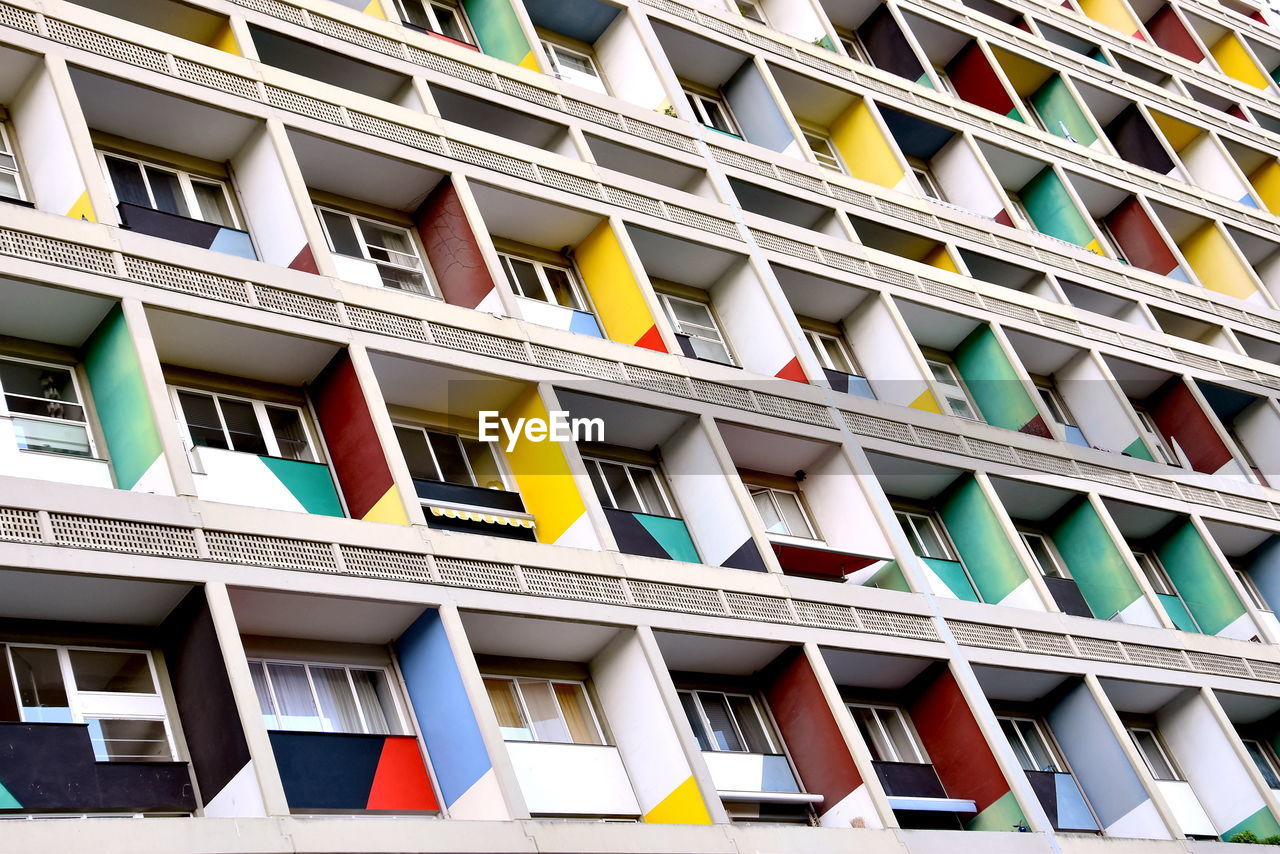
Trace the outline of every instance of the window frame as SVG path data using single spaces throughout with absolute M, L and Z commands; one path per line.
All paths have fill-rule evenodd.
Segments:
M 874 65 L 869 52 L 858 30 L 847 30 L 837 29 L 837 37 L 849 58 L 867 65 Z
M 60 454 L 58 455 L 84 459 L 101 459 L 98 453 L 90 416 L 89 407 L 82 390 L 76 365 L 69 365 L 8 355 L 0 355 L 0 362 L 12 362 L 36 366 L 42 368 L 65 371 L 69 373 L 73 389 L 77 398 L 73 405 L 80 407 L 84 414 L 84 420 L 61 419 L 48 416 L 13 412 L 9 407 L 7 398 L 11 393 L 4 390 L 3 377 L 0 377 L 0 418 L 6 418 L 11 421 L 25 419 L 58 424 L 71 424 L 83 427 L 90 453 L 86 456 L 75 454 Z M 20 451 L 31 453 L 58 453 L 20 447 Z M 12 393 L 16 397 L 39 400 L 26 395 Z
M 570 261 L 560 262 L 551 262 L 516 252 L 498 250 L 497 254 L 510 291 L 517 299 L 525 299 L 549 305 L 590 314 L 595 317 L 595 312 L 574 264 Z M 517 278 L 511 265 L 515 261 L 527 263 L 532 266 L 545 299 L 541 300 L 524 295 L 517 286 Z M 570 286 L 570 293 L 579 306 L 565 306 L 558 302 L 546 274 L 547 269 L 557 270 L 565 273 Z
M 1274 748 L 1261 739 L 1248 736 L 1241 736 L 1241 742 L 1256 768 L 1260 760 L 1267 765 L 1268 771 L 1258 768 L 1259 773 L 1263 778 L 1264 784 L 1274 791 L 1280 791 L 1280 763 L 1277 759 Z M 1267 779 L 1268 772 L 1277 782 L 1277 786 L 1271 786 Z M 1249 748 L 1250 744 L 1257 745 L 1257 753 Z
M 806 144 L 810 151 L 821 166 L 844 175 L 850 174 L 841 154 L 828 133 L 824 130 L 811 126 L 802 125 L 801 130 Z M 815 145 L 815 141 L 821 144 L 822 151 Z
M 439 0 L 395 0 L 396 10 L 400 15 L 403 22 L 412 25 L 406 4 L 411 3 L 424 9 L 424 16 L 428 22 L 428 29 L 434 34 L 475 46 L 477 42 L 473 29 L 461 3 L 453 4 Z M 445 9 L 453 14 L 464 37 L 459 39 L 444 32 L 437 13 L 437 9 Z
M 1070 773 L 1048 726 L 1041 719 L 1025 715 L 1005 714 L 997 714 L 997 721 L 1001 724 L 1007 722 L 1013 725 L 1013 729 L 1018 738 L 1024 753 L 1030 759 L 1034 759 L 1034 754 L 1028 743 L 1023 728 L 1017 724 L 1029 724 L 1043 747 L 1043 752 L 1050 758 L 1053 768 L 1022 769 L 1026 771 L 1036 771 L 1056 773 Z M 1008 732 L 1004 732 L 1005 738 L 1009 738 Z M 1001 726 L 1003 733 L 1005 727 Z
M 1166 747 L 1157 729 L 1153 726 L 1142 724 L 1126 724 L 1125 729 L 1151 777 L 1156 781 L 1185 782 L 1185 778 Z M 1149 757 L 1136 736 L 1140 732 L 1149 734 L 1163 762 L 1170 770 L 1172 777 L 1168 778 L 1158 777 Z
M 505 742 L 519 743 L 568 744 L 576 746 L 612 746 L 597 710 L 586 680 L 564 679 L 500 673 L 481 672 L 481 680 L 502 680 L 508 682 L 512 688 L 521 714 L 531 736 L 529 739 L 514 739 L 503 736 Z M 533 718 L 530 712 L 520 684 L 522 680 L 542 682 L 552 686 L 559 684 L 576 686 L 580 688 L 591 716 L 591 721 L 599 739 L 598 743 L 570 741 L 566 742 L 542 740 L 536 737 L 536 733 L 532 725 Z M 556 708 L 566 732 L 570 732 L 560 699 L 552 688 L 551 695 L 556 703 Z
M 1030 528 L 1018 527 L 1017 532 L 1023 544 L 1032 558 L 1034 564 L 1042 576 L 1060 578 L 1066 580 L 1074 580 L 1070 571 L 1051 537 L 1041 531 L 1035 530 Z M 1036 551 L 1029 542 L 1029 538 L 1037 539 L 1044 545 L 1044 549 L 1053 563 L 1052 572 L 1042 565 Z
M 846 701 L 845 706 L 853 721 L 855 728 L 859 728 L 855 709 L 865 709 L 872 713 L 884 744 L 892 748 L 895 758 L 872 761 L 908 764 L 931 764 L 931 760 L 920 737 L 907 711 L 900 706 L 892 704 L 855 701 Z M 882 713 L 891 713 L 896 716 L 900 725 L 909 738 L 915 755 L 914 759 L 902 757 L 881 716 Z
M 947 409 L 943 414 L 979 423 L 987 423 L 953 360 L 949 355 L 924 353 L 923 357 L 929 372 L 929 379 L 933 385 L 944 389 L 955 388 L 959 390 L 959 395 L 944 391 L 942 396 L 947 404 Z M 954 411 L 950 404 L 951 400 L 959 400 L 962 398 L 972 415 L 963 415 Z M 938 378 L 936 369 L 941 367 L 953 381 L 950 385 Z
M 328 250 L 339 256 L 365 261 L 379 267 L 385 265 L 394 269 L 417 274 L 422 278 L 425 293 L 416 295 L 440 298 L 431 270 L 417 236 L 411 228 L 338 208 L 334 206 L 312 201 Z M 418 265 L 416 269 L 391 261 L 382 261 L 371 256 L 370 242 L 366 238 L 362 223 L 367 223 L 380 228 L 403 233 Z M 359 257 L 342 252 L 337 249 L 324 215 L 326 213 L 349 220 L 363 254 Z M 408 293 L 417 293 L 408 289 L 392 287 L 384 283 L 382 287 L 391 290 L 398 290 Z M 380 249 L 389 254 L 408 255 L 396 250 Z
M 1157 595 L 1164 595 L 1180 597 L 1175 586 L 1163 565 L 1154 551 L 1148 549 L 1130 548 L 1134 560 L 1143 576 Z
M 641 507 L 646 509 L 640 511 L 643 515 L 662 516 L 674 519 L 681 519 L 673 498 L 668 492 L 664 474 L 658 466 L 624 461 L 596 455 L 584 454 L 581 461 L 589 468 L 594 465 L 597 476 L 607 492 L 611 506 L 606 508 L 624 512 L 634 512 L 621 509 L 610 485 L 604 474 L 602 466 L 606 464 L 622 467 L 634 496 Z M 665 504 L 666 513 L 654 513 L 647 510 L 647 504 L 632 475 L 631 469 L 647 471 L 652 474 L 660 496 Z M 596 481 L 588 475 L 594 488 Z M 599 499 L 599 490 L 595 491 Z
M 783 523 L 787 523 L 787 517 L 783 512 L 775 495 L 779 493 L 791 496 L 795 501 L 801 515 L 809 530 L 807 534 L 799 534 L 794 532 L 780 533 L 766 531 L 766 535 L 770 540 L 777 539 L 804 541 L 808 543 L 825 542 L 805 503 L 802 491 L 798 489 L 792 490 L 762 484 L 746 483 L 749 495 L 754 505 L 756 495 L 767 493 L 775 512 Z
M 720 321 L 710 300 L 703 301 L 658 290 L 657 295 L 676 334 L 703 341 L 709 344 L 719 345 L 725 352 L 727 361 L 723 362 L 705 357 L 697 357 L 701 360 L 736 367 L 740 366 L 721 327 Z M 685 328 L 688 322 L 681 320 L 676 313 L 671 301 L 697 306 L 706 311 L 713 326 L 707 327 L 700 324 L 694 324 L 697 328 L 698 334 L 693 334 Z M 707 329 L 714 333 L 716 338 L 711 338 L 703 331 Z
M 710 747 L 702 752 L 727 753 L 742 755 L 786 755 L 779 735 L 775 732 L 772 720 L 763 701 L 752 693 L 695 688 L 677 688 L 677 695 L 689 695 L 698 713 L 700 723 L 703 728 L 706 742 Z M 729 698 L 745 699 L 749 702 L 756 717 L 759 728 L 770 748 L 768 753 L 761 754 L 748 750 L 732 750 L 720 748 L 712 736 L 713 730 L 700 695 L 705 693 L 720 695 L 725 701 L 724 705 L 740 744 L 747 746 L 747 740 L 744 736 L 737 712 L 729 702 Z
M 311 428 L 308 408 L 303 405 L 276 402 L 218 391 L 212 391 L 196 387 L 173 384 L 169 385 L 171 404 L 180 420 L 188 448 L 192 450 L 206 446 L 196 445 L 192 437 L 187 415 L 179 397 L 180 393 L 185 393 L 208 396 L 214 399 L 222 432 L 229 448 L 212 450 L 228 450 L 238 453 L 253 453 L 246 451 L 236 451 L 221 406 L 216 402 L 223 398 L 237 402 L 250 404 L 253 408 L 258 427 L 268 451 L 267 456 L 278 459 L 325 464 L 318 441 Z M 281 456 L 278 438 L 267 414 L 267 407 L 297 411 L 311 460 Z
M 22 159 L 15 143 L 16 133 L 12 130 L 10 122 L 7 117 L 0 117 L 0 154 L 13 158 L 14 168 L 10 169 L 0 166 L 0 172 L 12 175 L 17 189 L 16 201 L 29 202 L 24 173 Z
M 945 204 L 951 204 L 935 175 L 930 164 L 920 158 L 907 157 L 908 166 L 918 183 L 921 191 L 925 198 Z
M 498 443 L 481 441 L 478 437 L 464 433 L 446 430 L 427 425 L 401 421 L 393 421 L 393 431 L 400 430 L 420 431 L 425 438 L 432 434 L 449 437 L 458 442 L 461 454 L 472 482 L 470 486 L 477 488 L 486 488 L 479 483 L 470 459 L 466 452 L 465 442 L 472 442 L 487 448 L 493 459 L 499 476 L 503 484 L 503 491 L 513 492 L 510 473 L 507 468 Z M 431 441 L 427 438 L 426 443 L 433 464 L 438 474 L 443 472 Z M 434 482 L 445 483 L 455 483 L 438 477 Z
M 603 95 L 610 96 L 612 92 L 604 73 L 592 52 L 573 47 L 539 33 L 539 41 L 550 64 L 553 74 L 556 78 Z M 597 81 L 598 87 L 582 82 L 580 73 L 575 73 L 571 76 L 567 76 L 558 56 L 560 51 L 586 61 L 594 74 L 588 76 Z
M 1256 583 L 1245 569 L 1238 567 L 1233 564 L 1230 568 L 1243 588 L 1250 603 L 1260 611 L 1269 612 L 1274 611 L 1267 603 Z
M 700 124 L 715 131 L 728 134 L 737 138 L 744 139 L 740 125 L 729 106 L 727 99 L 722 92 L 692 87 L 686 84 L 682 86 L 682 90 L 690 104 Z M 718 128 L 712 120 L 706 106 L 708 102 L 717 109 L 724 120 L 726 128 Z
M 917 557 L 940 560 L 945 560 L 963 565 L 958 552 L 941 517 L 934 510 L 924 511 L 901 507 L 892 507 L 895 517 L 906 533 L 906 528 L 903 524 L 904 517 L 912 524 L 908 539 L 910 545 L 914 534 L 914 541 L 924 545 L 924 539 L 920 537 L 917 522 L 921 520 L 930 526 L 935 540 L 941 544 L 948 552 L 947 556 L 939 557 L 920 554 L 913 549 Z
M 759 0 L 735 0 L 735 7 L 739 14 L 744 18 L 767 27 L 772 26 Z M 755 14 L 748 14 L 747 9 Z
M 843 336 L 807 328 L 803 330 L 813 352 L 822 367 L 826 369 L 843 373 L 865 379 L 865 375 Z M 849 371 L 835 365 L 828 351 L 818 342 L 822 341 L 834 342 L 841 355 L 853 370 Z
M 336 730 L 287 729 L 277 726 L 275 731 L 298 732 L 323 732 L 337 734 L 412 736 L 413 730 L 398 688 L 398 681 L 389 666 L 354 664 L 306 659 L 286 659 L 248 655 L 246 659 L 251 668 L 254 664 L 261 665 L 264 678 L 269 691 L 273 715 L 279 724 L 283 716 L 279 711 L 279 703 L 268 665 L 273 664 L 304 667 L 312 701 L 318 717 L 322 706 L 310 668 L 342 669 L 347 677 L 347 684 L 355 701 L 363 733 L 347 733 Z M 397 720 L 393 722 L 392 732 L 378 733 L 369 731 L 369 725 L 351 674 L 352 669 L 379 672 L 384 678 Z
M 1183 467 L 1173 447 L 1160 430 L 1153 417 L 1147 409 L 1140 404 L 1130 401 L 1144 438 L 1150 444 L 1154 444 L 1162 462 L 1167 465 L 1179 468 Z
M 1080 429 L 1073 415 L 1052 380 L 1045 379 L 1041 380 L 1036 379 L 1033 383 L 1040 395 L 1042 401 L 1054 421 L 1061 426 L 1069 426 Z
M 108 191 L 114 205 L 119 205 L 121 201 L 108 167 L 107 158 L 113 158 L 137 164 L 149 201 L 149 209 L 156 212 L 246 232 L 236 201 L 230 178 L 216 177 L 160 162 L 101 148 L 95 148 Z M 176 177 L 188 211 L 187 215 L 173 214 L 156 206 L 154 191 L 147 173 L 148 168 L 169 173 Z M 202 183 L 216 185 L 222 190 L 223 198 L 232 221 L 230 225 L 223 225 L 204 218 L 199 201 L 192 187 L 192 180 Z M 200 212 L 201 216 L 192 216 L 191 212 Z

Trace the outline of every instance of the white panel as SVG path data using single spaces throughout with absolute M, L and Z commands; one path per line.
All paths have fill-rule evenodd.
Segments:
M 1154 609 L 1145 597 L 1141 597 L 1122 610 L 1114 617 L 1115 621 L 1131 625 L 1158 627 L 1162 625 Z
M 528 322 L 561 330 L 569 331 L 573 318 L 573 309 L 525 298 L 518 298 L 521 316 Z
M 508 820 L 512 817 L 507 812 L 504 798 L 494 769 L 490 768 L 463 794 L 448 807 L 449 818 L 461 820 Z
M 1174 813 L 1180 829 L 1184 835 L 1217 836 L 1217 831 L 1188 783 L 1180 781 L 1157 781 L 1156 785 Z
M 307 238 L 283 168 L 265 126 L 258 129 L 230 161 L 248 229 L 253 236 L 262 261 L 281 266 L 290 265 L 307 244 Z
M 661 449 L 670 486 L 681 513 L 705 563 L 718 566 L 740 548 L 752 535 L 700 421 L 692 420 L 664 442 Z
M 639 815 L 640 811 L 618 751 L 615 747 L 606 746 L 522 742 L 508 742 L 507 748 L 528 809 L 533 814 L 624 815 Z
M 584 512 L 555 542 L 556 545 L 597 550 L 601 548 L 599 540 L 588 514 Z
M 1241 615 L 1217 633 L 1216 636 L 1244 640 L 1250 640 L 1258 635 L 1258 630 L 1251 617 L 1247 613 Z
M 595 54 L 613 95 L 647 109 L 658 110 L 668 102 L 668 96 L 634 25 L 624 8 L 594 44 Z
M 267 816 L 261 792 L 252 761 L 250 761 L 209 801 L 205 804 L 203 812 L 206 817 L 227 818 L 261 818 Z
M 928 389 L 914 357 L 914 343 L 905 339 L 885 304 L 878 299 L 868 299 L 845 321 L 852 341 L 857 341 L 862 367 L 879 400 L 902 405 L 909 405 Z
M 1146 839 L 1169 839 L 1170 837 L 1163 821 L 1153 802 L 1147 799 L 1103 830 L 1107 837 Z
M 1138 436 L 1123 403 L 1119 399 L 1116 392 L 1095 361 L 1088 352 L 1083 352 L 1054 374 L 1058 390 L 1088 441 L 1095 447 L 1118 453 L 1128 447 Z
M 994 218 L 1003 211 L 1003 201 L 987 176 L 972 150 L 960 134 L 956 134 L 930 161 L 930 169 L 948 201 L 981 216 Z
M 835 805 L 822 814 L 819 820 L 820 827 L 847 827 L 854 826 L 870 828 L 883 828 L 883 823 L 875 808 L 866 785 L 862 784 Z
M 1028 578 L 997 603 L 1002 606 L 1020 608 L 1038 611 L 1045 611 L 1046 607 L 1039 595 L 1032 580 Z
M 806 501 L 825 540 L 833 549 L 892 560 L 892 553 L 886 538 L 860 486 L 862 480 L 851 469 L 847 460 L 838 448 L 833 448 L 820 460 L 806 469 L 807 477 L 800 485 Z
M 53 84 L 48 72 L 42 68 L 11 106 L 12 112 L 11 120 L 15 129 L 23 164 L 29 178 L 34 202 L 39 209 L 59 215 L 67 215 L 85 191 L 84 179 L 75 160 L 73 144 L 62 116 Z M 113 223 L 116 219 L 110 212 L 98 211 L 97 217 Z
M 383 283 L 377 266 L 372 262 L 334 253 L 333 260 L 339 277 L 345 281 L 373 287 L 382 287 Z
M 1280 415 L 1268 400 L 1260 400 L 1236 417 L 1233 424 L 1236 433 L 1252 458 L 1264 473 L 1280 473 L 1280 443 L 1275 440 L 1280 434 Z
M 784 756 L 743 753 L 717 752 L 703 751 L 703 756 L 718 791 L 799 793 L 800 789 Z
M 6 418 L 0 418 L 0 474 L 17 477 L 35 478 L 47 481 L 97 487 L 112 488 L 113 484 L 108 461 L 48 453 L 25 451 L 19 448 L 15 438 L 12 421 Z
M 811 5 L 805 0 L 763 0 L 761 5 L 771 28 L 810 43 L 821 38 L 826 34 Z
M 1226 196 L 1234 201 L 1238 201 L 1251 193 L 1241 176 L 1218 147 L 1209 133 L 1202 133 L 1179 152 L 1179 157 L 1196 184 L 1209 192 Z
M 204 474 L 194 474 L 198 497 L 203 500 L 272 509 L 306 512 L 303 506 L 257 455 L 213 448 L 201 447 L 192 452 Z
M 731 348 L 740 365 L 747 370 L 773 377 L 797 356 L 784 333 L 773 307 L 765 294 L 764 287 L 749 264 L 743 260 L 732 267 L 710 289 L 713 304 Z

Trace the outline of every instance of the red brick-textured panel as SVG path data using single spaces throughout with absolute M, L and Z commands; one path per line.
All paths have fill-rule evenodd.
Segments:
M 1202 62 L 1205 57 L 1192 36 L 1170 6 L 1165 5 L 1146 22 L 1146 28 L 1157 45 L 1194 63 Z
M 363 518 L 393 485 L 393 478 L 376 433 L 374 424 L 349 354 L 344 350 L 339 352 L 317 378 L 311 388 L 315 410 L 330 457 L 332 467 L 353 518 Z
M 965 101 L 1007 116 L 1015 107 L 997 74 L 976 42 L 971 42 L 952 59 L 946 68 L 947 74 L 953 82 L 960 97 Z
M 1150 407 L 1152 417 L 1162 434 L 1170 441 L 1175 440 L 1185 453 L 1195 471 L 1203 473 L 1215 473 L 1233 458 L 1206 414 L 1181 378 L 1175 378 L 1158 392 Z
M 414 217 L 416 227 L 442 295 L 447 303 L 474 309 L 494 290 L 495 286 L 453 183 L 446 179 L 441 182 L 419 208 Z
M 938 673 L 909 706 L 910 715 L 944 787 L 950 797 L 972 799 L 980 812 L 1011 790 L 999 767 L 957 683 L 949 670 L 941 668 Z
M 1178 261 L 1143 208 L 1135 197 L 1130 197 L 1119 205 L 1105 218 L 1105 222 L 1128 260 L 1135 266 L 1165 276 L 1178 266 Z

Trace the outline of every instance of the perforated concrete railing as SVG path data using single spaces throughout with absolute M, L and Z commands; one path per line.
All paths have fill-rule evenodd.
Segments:
M 491 151 L 275 86 L 191 61 L 52 18 L 0 3 L 0 25 L 8 26 L 82 50 L 363 133 L 423 151 L 447 157 L 577 195 L 611 204 L 731 239 L 742 239 L 734 222 L 691 209 L 610 186 L 543 165 Z M 370 36 L 374 35 L 348 27 L 355 32 Z
M 1001 142 L 1014 142 L 1040 153 L 1051 162 L 1070 162 L 1148 190 L 1181 200 L 1198 209 L 1206 208 L 1241 225 L 1269 234 L 1280 232 L 1280 226 L 1274 217 L 1235 201 L 1218 201 L 1204 198 L 1168 176 L 1138 167 L 1115 156 L 1089 150 L 1050 134 L 1037 134 L 1025 123 L 992 113 L 990 119 L 977 114 L 978 108 L 970 107 L 958 108 L 944 101 L 945 96 L 912 82 L 884 72 L 874 75 L 848 61 L 844 63 L 818 56 L 773 37 L 765 37 L 753 30 L 731 24 L 703 11 L 689 8 L 671 0 L 641 0 L 646 4 L 686 21 L 695 23 L 790 59 L 876 92 L 897 98 L 916 107 L 992 135 Z M 1272 140 L 1266 143 L 1274 148 L 1276 142 Z

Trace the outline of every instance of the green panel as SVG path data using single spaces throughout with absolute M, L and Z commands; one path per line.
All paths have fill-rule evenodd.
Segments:
M 106 316 L 87 342 L 84 360 L 85 371 L 118 486 L 123 489 L 131 489 L 162 454 L 162 443 L 149 400 L 140 362 L 121 307 L 117 305 Z
M 949 491 L 940 508 L 943 520 L 976 586 L 982 601 L 997 604 L 1029 578 L 1015 551 L 1013 545 L 1005 534 L 993 509 L 982 492 L 980 485 L 972 475 L 966 475 Z
M 1201 632 L 1182 601 L 1174 595 L 1156 593 L 1156 595 L 1166 613 L 1177 628 L 1183 631 L 1191 633 L 1199 633 Z
M 1023 203 L 1037 230 L 1043 233 L 1082 247 L 1091 248 L 1090 244 L 1096 245 L 1096 240 L 1090 228 L 1069 195 L 1065 187 L 1050 167 L 1046 167 L 1023 187 L 1020 194 Z
M 916 81 L 918 84 L 930 89 L 936 89 L 927 72 L 924 72 Z
M 889 561 L 873 576 L 866 586 L 903 592 L 913 592 L 910 587 L 900 567 L 896 561 Z
M 923 562 L 938 576 L 952 593 L 962 600 L 975 602 L 980 601 L 964 571 L 963 565 L 956 561 L 922 558 Z
M 1082 496 L 1050 531 L 1053 542 L 1094 615 L 1107 620 L 1142 597 L 1141 589 L 1128 567 L 1120 550 L 1091 504 Z
M 1097 140 L 1097 136 L 1061 77 L 1053 75 L 1029 98 L 1051 134 L 1064 136 L 1063 127 L 1070 136 L 1083 145 L 1090 145 Z
M 989 325 L 981 324 L 960 343 L 952 355 L 961 376 L 972 395 L 984 419 L 992 425 L 1018 431 L 1035 418 L 1039 413 Z
M 633 514 L 637 520 L 662 547 L 673 560 L 695 563 L 700 563 L 700 558 L 683 521 L 679 519 L 641 514 Z
M 21 805 L 5 787 L 0 782 L 0 810 L 7 810 L 22 809 Z
M 1148 461 L 1154 462 L 1154 459 L 1142 438 L 1138 436 L 1129 446 L 1124 449 L 1122 453 L 1131 457 Z
M 484 53 L 512 63 L 529 67 L 531 49 L 510 0 L 463 0 L 463 7 L 481 48 Z
M 1026 819 L 1012 792 L 1008 792 L 991 804 L 966 823 L 966 830 L 981 831 L 1016 831 L 1028 825 Z
M 1221 839 L 1229 841 L 1236 833 L 1251 831 L 1261 840 L 1271 836 L 1280 835 L 1280 824 L 1272 814 L 1268 808 L 1264 807 L 1258 811 L 1222 834 Z
M 1158 555 L 1186 606 L 1204 634 L 1216 634 L 1244 614 L 1244 608 L 1232 589 L 1225 574 L 1192 524 L 1188 519 L 1180 524 L 1157 549 Z
M 301 504 L 307 512 L 312 514 L 341 517 L 345 517 L 334 483 L 327 466 L 318 463 L 290 460 L 264 456 L 258 457 Z

